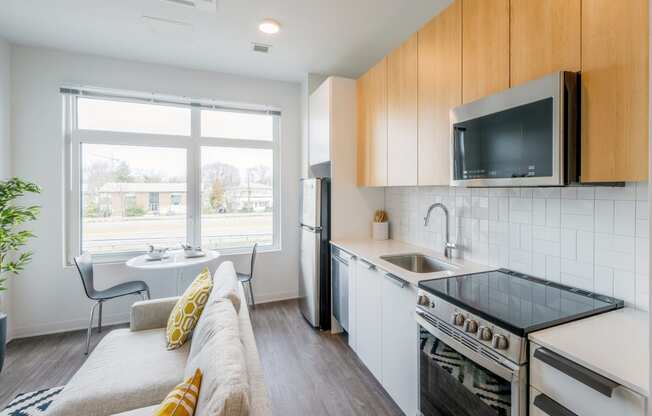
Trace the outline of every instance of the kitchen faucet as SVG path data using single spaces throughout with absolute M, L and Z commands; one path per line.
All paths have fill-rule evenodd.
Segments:
M 426 215 L 424 219 L 424 226 L 428 225 L 431 213 L 433 209 L 437 208 L 441 208 L 444 212 L 446 224 L 445 239 L 446 239 L 444 247 L 444 254 L 446 258 L 452 258 L 452 250 L 456 248 L 456 245 L 450 241 L 449 226 L 449 212 L 446 206 L 441 203 L 434 203 L 429 207 Z

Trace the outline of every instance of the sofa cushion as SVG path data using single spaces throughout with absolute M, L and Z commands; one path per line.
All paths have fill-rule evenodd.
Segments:
M 211 336 L 207 340 L 199 352 L 190 358 L 186 367 L 186 375 L 191 374 L 195 368 L 200 368 L 203 374 L 202 384 L 195 416 L 244 416 L 249 415 L 249 387 L 246 362 L 243 346 L 240 340 L 239 321 L 238 315 L 230 301 L 226 299 L 213 304 L 205 311 L 204 324 L 210 327 Z
M 170 351 L 164 348 L 165 328 L 150 330 L 133 332 L 128 329 L 120 329 L 110 332 L 99 344 L 80 369 L 73 377 L 54 402 L 47 416 L 67 416 L 74 415 L 97 416 L 111 415 L 133 409 L 160 404 L 169 392 L 182 381 L 190 345 L 185 345 L 179 349 Z
M 184 345 L 192 333 L 203 311 L 213 287 L 211 276 L 208 268 L 205 268 L 195 279 L 177 302 L 172 311 L 169 317 L 166 334 L 167 344 L 167 348 L 171 350 L 176 349 Z
M 213 276 L 213 284 L 214 286 L 208 301 L 209 304 L 214 302 L 220 299 L 227 298 L 232 302 L 235 308 L 236 312 L 239 312 L 241 307 L 241 298 L 239 292 L 239 283 L 233 263 L 230 261 L 226 261 L 221 263 Z

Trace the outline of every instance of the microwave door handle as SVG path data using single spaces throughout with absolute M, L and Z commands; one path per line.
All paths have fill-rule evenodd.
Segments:
M 538 394 L 534 400 L 533 405 L 539 409 L 544 413 L 550 416 L 578 416 L 578 415 L 550 398 L 544 394 Z

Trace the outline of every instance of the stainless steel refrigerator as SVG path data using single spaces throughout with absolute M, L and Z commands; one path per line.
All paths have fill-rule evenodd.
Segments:
M 301 236 L 299 290 L 299 302 L 301 311 L 306 320 L 314 327 L 324 330 L 330 329 L 331 322 L 330 279 L 330 223 L 329 219 L 330 207 L 330 183 L 328 178 L 301 179 L 301 211 L 300 218 Z

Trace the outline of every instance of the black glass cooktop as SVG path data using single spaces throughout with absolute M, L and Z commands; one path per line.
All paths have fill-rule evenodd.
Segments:
M 623 307 L 623 301 L 583 290 L 547 281 L 504 269 L 493 271 L 419 282 L 419 287 L 464 309 L 522 337 L 531 332 L 578 319 Z

